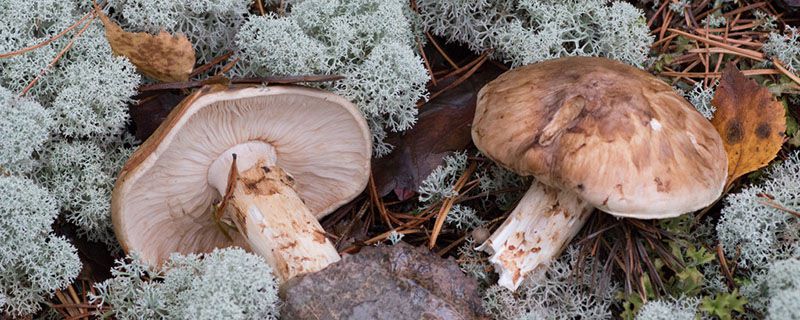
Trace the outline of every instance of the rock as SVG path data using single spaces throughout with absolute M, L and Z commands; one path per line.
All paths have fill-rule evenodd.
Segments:
M 483 317 L 477 282 L 463 274 L 453 259 L 441 259 L 423 248 L 415 248 L 403 242 L 394 246 L 366 247 L 359 254 L 347 256 L 319 272 L 299 276 L 287 281 L 281 288 L 280 295 L 285 302 L 281 315 L 286 319 L 390 319 L 394 320 L 409 319 L 479 319 Z

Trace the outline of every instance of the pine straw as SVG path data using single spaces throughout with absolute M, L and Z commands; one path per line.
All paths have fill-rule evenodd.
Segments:
M 775 17 L 779 25 L 784 25 L 786 21 L 781 14 L 769 2 L 761 1 L 750 4 L 743 4 L 738 8 L 722 14 L 726 19 L 724 27 L 714 28 L 702 24 L 702 20 L 719 9 L 706 9 L 709 0 L 695 2 L 685 8 L 683 20 L 671 10 L 664 9 L 669 2 L 665 2 L 647 21 L 657 38 L 651 48 L 659 54 L 674 54 L 680 52 L 658 74 L 672 79 L 673 83 L 681 81 L 693 85 L 701 80 L 705 88 L 721 77 L 721 70 L 726 61 L 733 61 L 740 65 L 752 66 L 757 63 L 769 61 L 761 49 L 769 35 L 769 31 L 757 29 L 760 23 L 754 13 L 760 11 Z M 743 70 L 746 76 L 770 76 L 785 75 L 795 83 L 791 90 L 800 92 L 800 77 L 789 71 L 781 61 L 772 58 L 772 68 Z M 683 48 L 681 44 L 688 40 L 689 48 Z
M 96 294 L 94 287 L 92 282 L 85 279 L 78 279 L 74 284 L 70 284 L 64 291 L 60 290 L 56 290 L 55 294 L 54 301 L 47 305 L 67 320 L 86 319 L 94 318 L 99 312 L 104 310 L 104 306 L 97 304 L 90 303 L 88 299 L 88 293 Z
M 602 286 L 607 285 L 614 276 L 618 275 L 620 282 L 624 284 L 623 288 L 626 295 L 637 294 L 641 297 L 643 301 L 647 301 L 647 292 L 644 281 L 646 276 L 652 285 L 653 291 L 657 297 L 667 293 L 663 280 L 655 265 L 655 259 L 659 258 L 669 270 L 676 273 L 681 271 L 684 267 L 680 260 L 672 254 L 667 244 L 668 240 L 680 240 L 678 236 L 659 227 L 655 221 L 624 218 L 620 219 L 596 210 L 579 237 L 577 242 L 580 252 L 578 263 L 579 266 L 591 263 L 592 274 L 602 275 L 596 282 L 600 285 L 599 291 L 603 291 Z

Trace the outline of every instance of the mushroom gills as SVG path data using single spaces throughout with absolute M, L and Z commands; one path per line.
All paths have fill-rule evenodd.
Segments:
M 534 181 L 529 189 L 507 219 L 492 235 L 487 241 L 477 248 L 491 255 L 490 260 L 499 276 L 498 284 L 512 290 L 516 289 L 528 274 L 545 267 L 560 254 L 569 242 L 584 225 L 594 208 L 576 194 L 570 191 L 562 190 Z
M 209 171 L 209 181 L 224 197 L 218 208 L 222 211 L 216 218 L 230 221 L 247 241 L 253 251 L 263 257 L 273 268 L 276 275 L 282 282 L 300 274 L 319 271 L 332 263 L 340 260 L 337 250 L 326 236 L 324 229 L 299 196 L 293 187 L 293 179 L 279 166 L 274 165 L 274 150 L 268 144 L 260 142 L 251 142 L 236 146 L 223 153 L 211 167 Z M 229 166 L 226 173 L 220 172 L 225 166 Z

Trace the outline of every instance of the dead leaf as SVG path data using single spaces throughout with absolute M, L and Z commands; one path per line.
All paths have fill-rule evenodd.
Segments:
M 433 169 L 442 164 L 443 157 L 454 151 L 465 149 L 471 142 L 471 124 L 473 119 L 477 94 L 481 87 L 501 74 L 503 70 L 492 64 L 486 63 L 477 72 L 464 82 L 423 105 L 416 124 L 413 128 L 402 133 L 390 135 L 386 141 L 395 146 L 395 150 L 385 157 L 373 160 L 373 173 L 378 192 L 382 197 L 393 191 L 401 201 L 413 196 L 420 184 L 430 173 Z M 444 88 L 455 78 L 439 82 L 437 87 Z M 434 93 L 438 88 L 431 88 Z
M 95 3 L 95 9 L 105 28 L 106 36 L 114 54 L 127 57 L 137 68 L 143 74 L 154 79 L 166 82 L 174 82 L 187 81 L 195 63 L 195 52 L 186 36 L 181 34 L 173 36 L 162 30 L 157 36 L 142 32 L 133 33 L 124 31 L 121 27 L 109 19 Z
M 748 173 L 765 166 L 773 159 L 781 148 L 786 127 L 785 116 L 785 111 L 781 103 L 774 98 L 767 88 L 760 87 L 755 81 L 747 78 L 736 67 L 733 63 L 729 63 L 724 70 L 716 93 L 711 104 L 716 107 L 712 123 L 721 135 L 728 157 L 728 176 L 726 188 L 736 179 Z
M 135 136 L 140 141 L 145 141 L 160 125 L 167 117 L 174 107 L 175 107 L 188 95 L 176 90 L 174 91 L 165 91 L 145 92 L 133 97 L 138 102 L 129 108 L 129 113 L 135 126 Z

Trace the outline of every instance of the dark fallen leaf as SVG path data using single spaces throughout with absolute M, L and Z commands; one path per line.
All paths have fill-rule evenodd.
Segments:
M 280 295 L 284 303 L 281 316 L 290 319 L 479 319 L 483 313 L 476 280 L 463 274 L 454 260 L 441 258 L 422 248 L 415 248 L 405 243 L 392 246 L 366 247 L 358 254 L 346 256 L 341 260 L 316 273 L 302 275 L 294 278 L 282 285 Z
M 172 109 L 184 99 L 187 95 L 168 91 L 159 91 L 157 92 L 147 92 L 135 97 L 139 103 L 130 107 L 129 112 L 135 126 L 135 136 L 140 141 L 146 140 L 166 118 Z
M 477 93 L 484 85 L 502 73 L 501 69 L 490 63 L 486 63 L 478 71 L 463 83 L 423 105 L 416 125 L 411 129 L 403 133 L 390 135 L 386 141 L 395 146 L 395 150 L 390 154 L 382 158 L 373 160 L 373 174 L 378 192 L 382 197 L 393 191 L 401 201 L 413 196 L 420 184 L 431 171 L 441 164 L 443 157 L 454 151 L 465 149 L 471 142 L 470 126 L 473 120 Z M 442 88 L 448 85 L 455 77 L 449 81 L 440 81 L 437 87 Z

